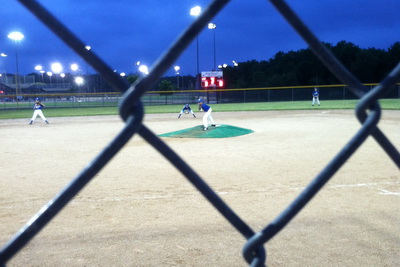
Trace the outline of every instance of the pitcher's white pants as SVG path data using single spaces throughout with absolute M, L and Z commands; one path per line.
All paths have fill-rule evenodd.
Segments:
M 203 123 L 204 127 L 206 127 L 207 129 L 208 125 L 208 120 L 210 120 L 211 124 L 215 124 L 214 120 L 213 119 L 211 114 L 212 110 L 212 108 L 211 108 L 204 114 L 203 119 Z

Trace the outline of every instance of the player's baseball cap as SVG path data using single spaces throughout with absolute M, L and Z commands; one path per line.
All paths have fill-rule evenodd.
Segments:
M 197 102 L 199 103 L 204 101 L 203 100 L 202 98 L 201 98 L 199 98 Z
M 40 101 L 40 99 L 38 98 L 36 98 L 35 101 Z

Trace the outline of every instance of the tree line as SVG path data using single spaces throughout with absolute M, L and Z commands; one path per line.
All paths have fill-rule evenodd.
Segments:
M 313 53 L 310 48 L 297 51 L 281 52 L 276 53 L 274 57 L 268 60 L 262 61 L 253 60 L 241 63 L 236 67 L 228 67 L 224 69 L 224 77 L 226 88 L 249 88 L 268 87 L 291 86 L 324 85 L 336 84 L 341 83 L 319 60 Z M 350 42 L 342 41 L 334 45 L 327 43 L 323 43 L 338 59 L 341 63 L 363 83 L 377 83 L 387 76 L 392 69 L 399 63 L 400 57 L 400 42 L 396 42 L 386 50 L 382 49 L 370 48 L 364 49 Z
M 342 83 L 329 71 L 313 53 L 309 48 L 296 51 L 282 52 L 277 52 L 270 60 L 250 60 L 246 62 L 241 62 L 236 66 L 228 66 L 222 69 L 224 78 L 225 88 L 229 89 L 246 88 L 278 87 L 283 86 L 307 86 L 340 84 Z M 324 44 L 337 58 L 341 63 L 363 83 L 377 83 L 387 76 L 392 69 L 400 62 L 400 42 L 396 42 L 387 49 L 366 48 L 362 48 L 350 42 L 345 41 L 341 41 L 334 45 L 325 42 Z M 196 90 L 196 77 L 189 75 L 184 76 L 166 76 L 161 78 L 150 91 Z M 106 92 L 112 90 L 99 74 L 89 75 L 87 83 L 88 92 Z M 139 77 L 139 74 L 130 74 L 125 77 L 130 83 L 134 83 Z M 72 79 L 67 78 L 63 79 L 72 83 Z

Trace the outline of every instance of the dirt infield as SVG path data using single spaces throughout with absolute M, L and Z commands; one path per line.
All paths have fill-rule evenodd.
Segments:
M 246 266 L 241 253 L 245 240 L 186 180 L 181 174 L 140 137 L 135 136 L 129 143 L 63 211 L 20 252 L 6 266 Z M 251 129 L 255 133 L 233 138 L 211 139 L 161 138 L 182 156 L 254 231 L 259 231 L 278 215 L 324 167 L 350 139 L 360 127 L 352 111 L 315 110 L 307 111 L 241 112 L 213 112 L 215 122 Z M 400 266 L 400 171 L 373 139 L 369 139 L 297 217 L 266 245 L 268 266 Z M 77 175 L 118 132 L 123 124 L 117 116 L 96 117 L 49 118 L 50 126 L 37 119 L 33 125 L 28 125 L 29 119 L 0 120 L 0 163 L 0 240 L 2 245 L 13 235 L 44 205 Z M 145 123 L 156 135 L 201 125 L 201 113 L 196 120 L 187 114 L 178 119 L 176 114 L 145 115 Z M 380 128 L 396 146 L 400 149 L 400 111 L 383 111 Z

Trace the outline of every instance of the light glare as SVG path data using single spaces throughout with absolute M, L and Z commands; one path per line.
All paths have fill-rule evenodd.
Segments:
M 12 32 L 8 35 L 8 39 L 9 38 L 15 41 L 22 41 L 20 40 L 24 39 L 24 35 L 20 32 Z
M 78 68 L 78 64 L 74 63 L 73 64 L 72 63 L 70 67 L 72 71 L 77 71 L 79 67 Z
M 61 64 L 59 63 L 53 63 L 51 66 L 51 70 L 55 73 L 61 73 L 63 69 Z
M 190 11 L 190 15 L 195 16 L 199 16 L 201 12 L 201 8 L 200 6 L 197 6 L 193 7 Z
M 148 67 L 146 65 L 142 65 L 139 67 L 139 71 L 145 74 L 149 74 Z
M 84 83 L 84 79 L 81 77 L 76 77 L 75 79 L 75 83 L 79 86 L 83 84 Z

